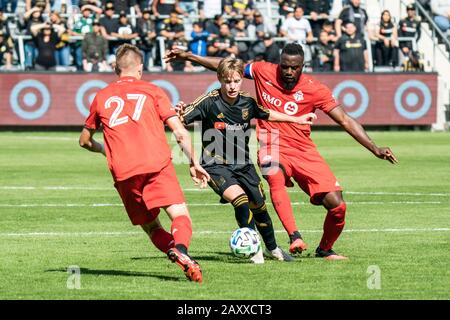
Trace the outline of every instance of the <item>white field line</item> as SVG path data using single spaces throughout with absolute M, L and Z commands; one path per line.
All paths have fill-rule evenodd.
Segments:
M 45 207 L 60 207 L 64 208 L 75 207 L 121 207 L 124 205 L 120 203 L 96 203 L 92 204 L 72 203 L 32 203 L 28 204 L 0 204 L 0 208 L 22 208 Z M 439 201 L 358 201 L 347 201 L 346 203 L 350 205 L 379 205 L 392 204 L 415 205 L 438 204 L 443 204 Z M 221 206 L 225 205 L 220 203 L 191 203 L 187 202 L 188 207 Z M 309 204 L 309 202 L 292 202 L 292 205 L 304 205 Z M 271 205 L 270 201 L 266 203 Z
M 87 190 L 91 191 L 110 190 L 116 191 L 113 186 L 109 187 L 100 187 L 78 186 L 0 186 L 0 190 L 61 190 L 65 191 L 76 190 Z M 450 193 L 437 193 L 415 192 L 381 192 L 347 191 L 343 190 L 344 194 L 363 195 L 377 195 L 382 196 L 386 195 L 411 196 L 427 196 L 446 197 L 450 197 Z M 186 192 L 200 192 L 215 193 L 210 189 L 188 188 L 184 188 L 183 191 Z M 303 193 L 303 191 L 294 189 L 292 190 L 288 190 L 289 193 Z
M 79 237 L 102 236 L 126 236 L 143 235 L 143 233 L 130 231 L 131 232 L 10 232 L 0 233 L 0 237 L 71 237 Z M 352 229 L 344 230 L 345 233 L 373 233 L 377 232 L 392 233 L 399 233 L 442 232 L 450 232 L 450 228 L 387 228 L 381 229 L 375 228 L 373 229 Z M 194 234 L 231 234 L 233 230 L 223 231 L 201 230 L 203 231 L 194 231 Z M 302 233 L 322 233 L 322 230 L 302 230 Z M 284 233 L 284 230 L 275 230 L 276 233 Z

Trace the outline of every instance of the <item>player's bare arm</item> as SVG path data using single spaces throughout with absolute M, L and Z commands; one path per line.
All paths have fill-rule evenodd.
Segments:
M 222 58 L 208 57 L 204 57 L 193 54 L 189 52 L 186 52 L 180 49 L 176 48 L 177 49 L 170 50 L 168 54 L 164 57 L 166 62 L 167 63 L 176 60 L 185 60 L 197 63 L 213 71 L 216 71 Z
M 189 132 L 186 130 L 178 117 L 172 117 L 167 119 L 166 123 L 174 134 L 177 142 L 182 150 L 188 158 L 190 162 L 190 171 L 191 177 L 195 184 L 201 186 L 199 187 L 204 188 L 207 186 L 207 182 L 211 179 L 209 175 L 198 162 Z
M 80 146 L 92 152 L 101 153 L 106 156 L 103 144 L 100 143 L 94 140 L 93 137 L 95 130 L 88 129 L 84 127 L 80 135 L 79 142 Z
M 313 120 L 314 120 L 318 119 L 315 113 L 308 113 L 304 115 L 297 117 L 292 116 L 273 110 L 269 110 L 270 114 L 268 120 L 268 121 L 275 122 L 288 122 L 300 124 L 304 125 L 309 124 L 309 125 L 313 124 Z
M 389 147 L 378 147 L 370 138 L 367 134 L 363 127 L 354 119 L 350 116 L 339 106 L 331 110 L 328 114 L 332 119 L 342 127 L 356 140 L 370 151 L 377 157 L 381 159 L 387 160 L 393 164 L 397 163 L 398 161 Z

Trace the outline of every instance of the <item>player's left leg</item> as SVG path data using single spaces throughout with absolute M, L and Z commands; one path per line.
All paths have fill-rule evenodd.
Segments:
M 336 254 L 332 249 L 334 244 L 339 237 L 345 225 L 346 204 L 342 197 L 342 191 L 333 191 L 325 194 L 322 199 L 323 206 L 328 210 L 323 227 L 323 235 L 319 245 L 316 251 L 316 257 L 322 257 L 329 260 L 340 260 L 347 259 L 346 257 Z

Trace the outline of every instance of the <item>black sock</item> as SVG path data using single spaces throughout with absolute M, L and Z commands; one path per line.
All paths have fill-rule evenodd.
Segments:
M 300 235 L 299 231 L 295 231 L 293 234 L 289 235 L 290 240 L 290 244 L 291 243 L 298 239 L 302 239 L 301 234 Z
M 268 213 L 267 208 L 264 203 L 260 208 L 251 209 L 254 215 L 254 219 L 256 223 L 256 226 L 264 242 L 267 249 L 271 251 L 278 247 L 277 246 L 272 221 Z
M 246 194 L 242 194 L 238 196 L 231 202 L 235 210 L 235 217 L 239 227 L 242 228 L 247 227 L 252 229 L 255 230 L 255 223 L 253 217 L 253 215 L 249 208 L 248 199 L 247 195 Z
M 188 253 L 187 254 L 187 249 L 185 245 L 181 244 L 177 244 L 176 246 L 175 244 L 176 249 L 177 249 L 182 253 L 187 255 Z

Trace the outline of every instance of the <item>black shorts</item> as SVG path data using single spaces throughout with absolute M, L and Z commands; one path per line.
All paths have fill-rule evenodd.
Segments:
M 223 203 L 229 202 L 223 198 L 222 195 L 227 188 L 233 185 L 239 185 L 244 190 L 248 197 L 250 202 L 252 202 L 259 206 L 263 205 L 265 201 L 265 196 L 261 180 L 257 173 L 253 164 L 239 165 L 227 165 L 215 164 L 211 166 L 206 166 L 203 168 L 207 171 L 211 178 L 209 184 L 214 191 L 221 197 L 220 202 Z

